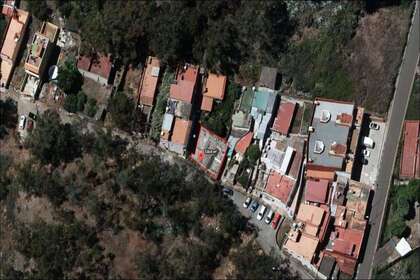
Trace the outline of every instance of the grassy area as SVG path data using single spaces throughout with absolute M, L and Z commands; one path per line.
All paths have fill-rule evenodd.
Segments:
M 418 261 L 420 258 L 420 250 L 418 249 L 408 256 L 402 259 L 390 267 L 382 271 L 374 273 L 374 279 L 420 279 L 420 266 L 418 265 Z
M 158 141 L 160 136 L 161 128 L 164 114 L 167 103 L 167 99 L 169 95 L 170 86 L 175 77 L 175 73 L 171 69 L 167 68 L 163 76 L 161 85 L 158 93 L 156 99 L 156 104 L 152 116 L 150 134 L 151 140 Z
M 235 102 L 239 97 L 240 93 L 240 86 L 233 82 L 229 82 L 224 100 L 220 103 L 214 104 L 213 110 L 209 113 L 203 115 L 202 120 L 203 125 L 222 137 L 227 137 L 231 124 L 231 118 L 233 113 Z
M 418 76 L 417 76 L 414 83 L 409 103 L 407 110 L 406 119 L 409 120 L 420 120 L 420 77 Z

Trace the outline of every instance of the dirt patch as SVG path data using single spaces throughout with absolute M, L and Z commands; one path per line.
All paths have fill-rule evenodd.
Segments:
M 115 256 L 113 263 L 115 270 L 121 278 L 126 279 L 134 279 L 138 278 L 136 268 L 135 259 L 139 251 L 146 246 L 147 242 L 141 237 L 139 233 L 131 230 L 126 229 L 115 235 L 110 231 L 105 231 L 99 235 L 100 242 L 107 252 L 114 254 Z
M 354 86 L 354 97 L 357 104 L 366 107 L 368 111 L 373 111 L 382 114 L 386 113 L 391 99 L 393 95 L 394 83 L 399 68 L 409 26 L 411 9 L 396 7 L 383 8 L 372 14 L 366 15 L 360 20 L 354 37 L 351 41 L 348 47 L 348 56 L 345 63 L 345 67 L 349 74 Z
M 28 224 L 34 223 L 41 220 L 48 224 L 54 223 L 54 209 L 51 203 L 47 198 L 41 197 L 29 196 L 24 192 L 19 192 L 18 196 L 16 201 L 15 214 L 18 220 L 24 223 L 30 223 Z
M 4 139 L 0 140 L 0 151 L 2 155 L 10 156 L 11 159 L 16 162 L 23 162 L 29 159 L 30 157 L 30 152 L 26 149 L 24 149 L 18 140 L 14 130 L 8 130 L 9 133 Z
M 90 79 L 86 78 L 85 78 L 82 86 L 82 90 L 87 96 L 96 100 L 98 104 L 107 104 L 108 100 L 110 97 L 111 93 L 111 89 L 109 86 L 105 87 L 98 83 Z

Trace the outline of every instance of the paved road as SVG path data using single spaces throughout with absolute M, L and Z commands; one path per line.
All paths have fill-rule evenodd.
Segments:
M 360 264 L 357 276 L 358 279 L 368 279 L 372 277 L 373 262 L 374 256 L 377 249 L 380 237 L 389 189 L 391 182 L 399 142 L 403 124 L 414 79 L 416 66 L 419 60 L 420 44 L 420 11 L 420 4 L 417 0 L 414 16 L 411 28 L 396 84 L 394 98 L 388 113 L 387 125 L 387 129 L 385 133 L 385 142 L 383 147 L 380 168 L 378 172 L 377 188 L 373 197 L 372 208 L 369 222 L 371 226 L 366 246 L 365 253 L 363 260 Z

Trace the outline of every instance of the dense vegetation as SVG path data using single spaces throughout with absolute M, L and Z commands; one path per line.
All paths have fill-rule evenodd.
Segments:
M 0 276 L 45 279 L 80 278 L 114 278 L 123 277 L 116 268 L 122 263 L 121 256 L 102 235 L 109 234 L 115 238 L 122 238 L 120 242 L 128 242 L 120 233 L 134 232 L 145 244 L 135 248 L 135 259 L 125 260 L 138 277 L 149 279 L 176 278 L 211 278 L 222 259 L 228 256 L 231 248 L 240 251 L 231 258 L 237 269 L 232 277 L 249 277 L 257 274 L 262 278 L 291 277 L 286 266 L 281 275 L 270 268 L 281 261 L 261 253 L 257 247 L 242 249 L 241 234 L 252 232 L 247 227 L 247 221 L 238 212 L 232 202 L 221 194 L 221 190 L 182 162 L 175 166 L 154 155 L 141 154 L 132 149 L 127 150 L 127 142 L 111 136 L 110 132 L 99 131 L 82 135 L 76 126 L 60 123 L 57 113 L 48 111 L 38 118 L 38 123 L 33 132 L 29 146 L 34 157 L 21 163 L 11 161 L 9 155 L 0 154 L 0 207 L 11 205 L 13 215 L 6 217 L 1 222 L 0 234 L 6 239 L 3 229 L 7 227 L 12 233 L 5 252 L 13 254 L 14 250 L 21 253 L 26 264 L 32 259 L 31 269 L 22 271 L 14 266 L 11 258 L 0 268 Z M 26 200 L 47 199 L 51 204 L 43 202 L 44 209 L 51 209 L 51 222 L 42 215 L 31 222 L 17 218 L 19 212 L 13 207 L 23 207 L 16 199 L 23 193 Z M 244 265 L 250 257 L 257 264 L 250 266 Z M 24 203 L 32 213 L 31 204 Z M 82 209 L 85 214 L 78 214 Z
M 17 107 L 15 102 L 11 99 L 7 99 L 4 101 L 5 100 L 0 100 L 0 139 L 4 137 L 7 133 L 7 129 L 10 129 L 16 127 L 17 113 Z
M 393 185 L 390 192 L 388 217 L 386 222 L 384 231 L 383 236 L 383 242 L 385 242 L 393 236 L 402 237 L 408 237 L 410 233 L 410 228 L 406 225 L 406 221 L 413 218 L 414 209 L 414 205 L 415 201 L 420 201 L 420 180 L 412 180 L 406 185 Z

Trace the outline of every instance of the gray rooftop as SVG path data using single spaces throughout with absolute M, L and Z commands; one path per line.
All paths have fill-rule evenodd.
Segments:
M 276 68 L 273 68 L 264 66 L 263 68 L 262 66 L 260 77 L 258 84 L 260 86 L 266 87 L 271 89 L 275 90 L 277 86 L 277 78 L 278 72 Z
M 339 169 L 343 168 L 344 159 L 343 157 L 335 156 L 330 154 L 331 145 L 334 143 L 345 145 L 347 145 L 347 141 L 350 129 L 350 127 L 348 126 L 336 124 L 337 116 L 343 113 L 353 115 L 354 105 L 345 103 L 339 103 L 327 101 L 318 101 L 319 103 L 315 108 L 314 116 L 311 125 L 314 129 L 314 132 L 311 132 L 309 138 L 309 147 L 308 154 L 313 164 L 328 167 Z M 319 154 L 314 152 L 315 142 L 320 141 L 324 144 L 325 148 L 323 152 Z M 323 111 L 325 115 L 329 111 L 330 119 L 326 122 L 321 122 L 320 120 Z

